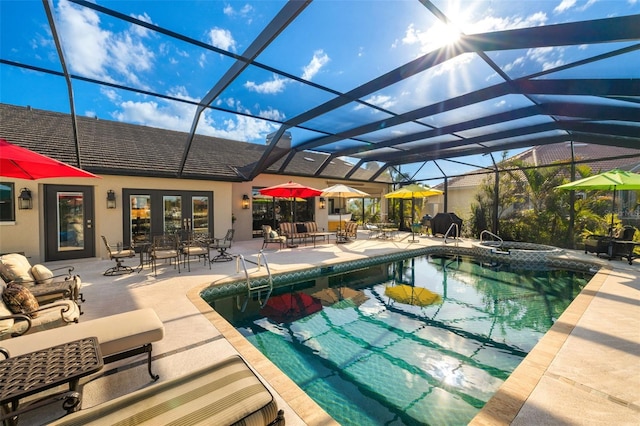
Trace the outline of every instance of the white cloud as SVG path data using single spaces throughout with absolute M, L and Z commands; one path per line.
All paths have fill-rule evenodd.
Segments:
M 286 85 L 290 80 L 281 78 L 276 75 L 274 75 L 272 80 L 259 84 L 252 81 L 248 81 L 243 85 L 250 91 L 251 91 L 263 94 L 275 94 L 279 93 L 283 91 Z
M 577 0 L 562 0 L 560 4 L 554 8 L 554 12 L 559 13 L 565 12 L 565 11 L 570 9 L 575 5 L 576 1 Z
M 564 48 L 554 47 L 546 47 L 540 48 L 528 49 L 527 56 L 530 60 L 534 61 L 540 65 L 543 70 L 551 69 L 564 64 L 565 62 L 563 59 Z
M 152 31 L 144 27 L 136 24 L 132 24 L 131 28 L 133 33 L 134 32 L 140 37 L 149 37 L 153 35 Z M 131 15 L 132 17 L 144 22 L 151 24 L 154 23 L 146 12 L 142 15 Z
M 316 74 L 320 71 L 323 66 L 327 64 L 330 60 L 329 56 L 322 50 L 315 51 L 311 60 L 303 69 L 302 78 L 306 80 L 311 81 Z
M 364 100 L 368 103 L 372 104 L 385 109 L 389 109 L 398 103 L 396 99 L 386 95 L 374 95 Z M 355 108 L 356 110 L 365 107 L 359 104 Z
M 147 100 L 142 95 L 139 101 L 133 100 L 121 101 L 113 90 L 111 97 L 118 109 L 110 115 L 115 119 L 119 121 L 185 132 L 189 132 L 191 127 L 196 109 L 195 105 L 162 99 L 157 101 L 153 100 Z M 272 132 L 278 127 L 268 121 L 237 115 L 224 114 L 229 117 L 216 121 L 214 117 L 215 112 L 207 110 L 201 115 L 196 133 L 205 135 L 250 142 L 263 142 L 267 134 Z M 191 101 L 198 101 L 189 95 L 185 87 L 173 87 L 167 95 Z M 235 108 L 238 112 L 249 113 L 248 109 L 244 108 L 239 101 L 230 98 L 225 100 L 218 100 L 217 105 L 225 104 L 230 108 Z M 274 109 L 268 109 L 257 113 L 263 117 L 276 120 L 284 120 L 284 114 Z M 107 94 L 106 88 L 103 93 Z
M 227 51 L 236 52 L 236 43 L 230 31 L 216 27 L 215 27 L 209 30 L 209 35 L 210 43 L 214 46 Z
M 89 9 L 76 7 L 65 0 L 60 0 L 57 11 L 57 18 L 60 24 L 59 29 L 67 61 L 71 70 L 81 75 L 111 82 L 119 82 L 123 79 L 128 83 L 132 83 L 140 86 L 145 89 L 149 88 L 140 79 L 144 71 L 152 70 L 155 54 L 141 42 L 139 34 L 131 29 L 118 33 L 105 30 L 100 27 L 100 19 L 97 13 Z

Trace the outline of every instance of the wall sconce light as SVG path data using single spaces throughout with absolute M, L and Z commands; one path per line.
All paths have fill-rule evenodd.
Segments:
M 19 209 L 28 209 L 26 210 L 32 209 L 33 204 L 32 203 L 32 195 L 31 191 L 27 188 L 22 188 L 20 194 L 18 197 L 19 204 L 18 205 Z
M 242 209 L 248 209 L 249 207 L 249 203 L 250 199 L 249 199 L 248 195 L 244 194 L 242 197 Z
M 320 197 L 319 200 L 319 209 L 325 209 L 326 207 L 326 201 L 324 197 Z
M 114 191 L 113 190 L 109 190 L 107 193 L 107 209 L 115 209 L 116 207 L 116 195 Z

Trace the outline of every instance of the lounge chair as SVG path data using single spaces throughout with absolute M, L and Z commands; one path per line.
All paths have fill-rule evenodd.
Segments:
M 82 284 L 80 277 L 71 273 L 75 270 L 73 266 L 66 266 L 50 269 L 41 264 L 31 265 L 28 259 L 23 255 L 19 253 L 11 253 L 0 256 L 0 276 L 4 282 L 8 283 L 12 282 L 21 284 L 31 292 L 41 304 L 48 303 L 57 300 L 71 299 L 78 304 L 85 301 L 81 292 Z
M 110 259 L 115 261 L 116 265 L 106 270 L 102 275 L 111 276 L 125 274 L 129 274 L 134 271 L 132 267 L 127 266 L 122 263 L 124 259 L 135 257 L 137 252 L 131 248 L 124 248 L 118 245 L 110 245 L 105 236 L 101 236 Z
M 224 360 L 173 379 L 157 383 L 131 393 L 76 412 L 63 417 L 49 424 L 54 425 L 79 425 L 130 424 L 173 424 L 248 425 L 281 426 L 285 424 L 283 411 L 279 410 L 274 397 L 240 356 L 234 355 Z
M 345 222 L 344 227 L 336 233 L 336 242 L 344 242 L 349 241 L 353 239 L 357 239 L 357 230 L 358 226 L 357 222 Z
M 228 229 L 226 234 L 225 234 L 224 238 L 214 238 L 212 243 L 210 244 L 210 248 L 217 250 L 220 253 L 211 259 L 211 262 L 217 262 L 230 261 L 234 258 L 226 251 L 231 247 L 235 231 L 234 229 Z
M 279 244 L 282 249 L 287 241 L 287 236 L 279 235 L 276 231 L 272 230 L 271 226 L 267 225 L 263 225 L 262 228 L 263 237 L 263 241 L 262 250 L 269 244 Z
M 610 259 L 621 257 L 631 256 L 629 253 L 629 246 L 624 242 L 632 242 L 636 231 L 636 228 L 632 226 L 624 226 L 624 227 L 615 231 L 611 232 L 611 235 L 588 235 L 584 241 L 584 245 L 585 253 L 594 253 L 598 256 L 603 254 Z M 633 247 L 631 247 L 631 252 L 633 251 Z M 628 262 L 632 262 L 630 258 Z
M 0 279 L 0 292 L 3 296 L 0 300 L 0 340 L 57 327 L 73 322 L 78 322 L 81 312 L 77 304 L 72 300 L 56 300 L 49 302 L 39 303 L 32 293 L 24 286 L 14 283 L 7 284 L 4 280 Z

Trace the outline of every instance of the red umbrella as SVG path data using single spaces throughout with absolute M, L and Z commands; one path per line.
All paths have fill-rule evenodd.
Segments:
M 275 197 L 284 198 L 297 197 L 308 198 L 322 195 L 322 191 L 317 189 L 289 181 L 288 183 L 260 189 L 259 192 L 264 195 Z
M 322 191 L 311 187 L 305 186 L 301 184 L 290 181 L 287 183 L 260 189 L 258 192 L 263 195 L 281 198 L 290 198 L 295 199 L 296 197 L 303 198 L 309 198 L 322 195 Z M 295 214 L 293 207 L 292 208 L 292 216 Z M 295 222 L 295 217 L 292 217 L 293 221 Z
M 0 139 L 0 176 L 14 178 L 33 180 L 46 178 L 69 177 L 85 177 L 98 178 L 100 177 L 83 170 L 27 149 L 11 144 L 4 139 Z
M 290 323 L 319 311 L 323 308 L 321 301 L 305 293 L 289 293 L 281 295 L 270 297 L 267 302 L 264 308 L 261 309 L 261 314 L 277 323 Z

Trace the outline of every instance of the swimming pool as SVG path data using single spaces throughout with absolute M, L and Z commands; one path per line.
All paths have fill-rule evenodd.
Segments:
M 458 256 L 435 256 L 431 255 L 379 264 L 336 275 L 328 275 L 288 284 L 273 292 L 270 300 L 274 308 L 260 309 L 257 301 L 251 301 L 244 313 L 237 310 L 234 299 L 214 300 L 209 303 L 342 425 L 415 424 L 467 424 L 499 387 L 591 278 L 588 272 L 561 271 L 541 264 L 532 268 Z M 389 296 L 388 288 L 397 288 L 407 284 L 409 289 L 426 288 L 440 299 L 424 306 L 408 304 L 416 292 L 410 292 L 408 300 L 398 301 Z

